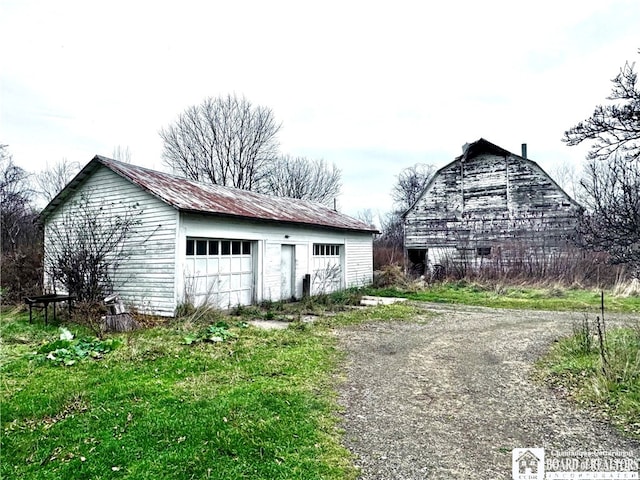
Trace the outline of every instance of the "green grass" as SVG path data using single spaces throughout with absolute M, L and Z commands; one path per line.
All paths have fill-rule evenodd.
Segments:
M 357 477 L 349 453 L 342 445 L 335 391 L 337 367 L 341 358 L 331 327 L 362 321 L 410 318 L 418 313 L 414 307 L 395 305 L 340 313 L 319 321 L 312 327 L 300 322 L 285 330 L 267 331 L 230 324 L 233 335 L 220 342 L 197 341 L 185 345 L 185 337 L 201 337 L 207 322 L 184 321 L 129 334 L 113 335 L 121 341 L 121 346 L 97 360 L 87 358 L 67 367 L 37 358 L 30 354 L 59 336 L 57 327 L 28 322 L 28 315 L 3 314 L 1 329 L 1 418 L 0 473 L 2 478 L 41 479 L 110 479 L 117 478 L 140 479 L 243 479 L 347 479 Z M 71 327 L 73 334 L 87 334 Z
M 40 321 L 29 325 L 27 315 L 4 311 L 0 328 L 0 435 L 0 477 L 25 479 L 108 478 L 146 479 L 237 478 L 266 479 L 349 479 L 358 476 L 349 453 L 342 444 L 335 390 L 341 358 L 332 330 L 337 326 L 374 321 L 409 320 L 427 321 L 426 311 L 405 303 L 362 309 L 348 308 L 363 292 L 401 296 L 420 300 L 518 308 L 597 309 L 600 300 L 596 292 L 495 288 L 459 283 L 438 286 L 428 291 L 403 293 L 393 290 L 352 291 L 302 303 L 296 307 L 278 302 L 240 309 L 234 317 L 223 319 L 229 326 L 229 335 L 219 332 L 221 316 L 196 313 L 182 320 L 129 334 L 112 335 L 121 345 L 98 360 L 87 358 L 65 368 L 31 354 L 60 336 L 57 326 L 44 326 Z M 615 377 L 594 381 L 592 390 L 605 400 L 611 418 L 638 416 L 638 378 L 627 367 L 625 381 L 618 388 Z M 590 355 L 548 358 L 554 378 L 585 378 L 597 370 L 597 359 Z M 242 325 L 248 317 L 294 320 L 287 330 L 265 331 Z M 637 298 L 614 303 L 607 299 L 608 310 L 639 311 Z M 312 326 L 296 319 L 309 313 L 321 315 Z M 72 333 L 86 337 L 90 332 L 73 325 Z M 613 332 L 608 339 L 614 346 L 623 343 Z M 213 324 L 215 337 L 221 336 L 223 341 L 211 342 Z
M 538 375 L 548 384 L 560 388 L 578 403 L 597 410 L 628 435 L 640 439 L 640 326 L 611 329 L 606 333 L 605 349 L 607 353 L 607 365 L 604 369 L 597 338 L 593 336 L 593 330 L 588 331 L 584 325 L 577 329 L 573 336 L 561 339 L 550 350 L 537 364 Z
M 515 287 L 500 285 L 487 286 L 462 281 L 458 282 L 436 284 L 426 289 L 417 291 L 409 291 L 395 288 L 375 289 L 365 289 L 366 294 L 403 297 L 419 301 L 483 306 L 497 308 L 525 309 L 588 312 L 598 311 L 600 307 L 600 291 L 551 287 L 547 288 L 525 287 Z M 640 297 L 636 296 L 625 297 L 617 296 L 605 292 L 605 304 L 607 311 L 624 312 L 640 312 Z

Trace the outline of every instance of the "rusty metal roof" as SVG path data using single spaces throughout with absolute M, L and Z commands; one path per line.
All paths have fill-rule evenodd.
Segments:
M 336 211 L 317 202 L 260 194 L 255 192 L 194 181 L 173 175 L 125 163 L 97 155 L 82 170 L 42 212 L 41 217 L 45 218 L 75 190 L 89 176 L 101 165 L 138 186 L 179 211 L 278 222 L 282 222 L 354 231 L 378 232 L 375 227 Z

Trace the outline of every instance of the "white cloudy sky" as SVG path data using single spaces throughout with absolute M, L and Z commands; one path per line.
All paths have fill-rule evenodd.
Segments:
M 578 165 L 586 150 L 562 144 L 562 132 L 590 113 L 610 92 L 610 81 L 626 61 L 640 60 L 640 4 L 637 0 L 437 1 L 216 1 L 142 1 L 0 0 L 0 143 L 8 144 L 15 163 L 32 172 L 65 158 L 85 164 L 97 153 L 110 156 L 117 145 L 130 148 L 132 163 L 162 170 L 162 144 L 157 130 L 173 121 L 180 112 L 208 97 L 236 93 L 256 104 L 270 107 L 283 126 L 279 136 L 282 153 L 326 159 L 343 170 L 343 193 L 338 202 L 341 209 L 351 215 L 365 208 L 383 212 L 391 208 L 390 192 L 396 173 L 420 161 L 441 167 L 460 154 L 462 145 L 482 137 L 516 153 L 527 142 L 530 157 L 548 170 L 565 161 Z

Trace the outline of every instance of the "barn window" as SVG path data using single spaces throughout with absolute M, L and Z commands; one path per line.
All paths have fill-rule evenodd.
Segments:
M 340 257 L 340 245 L 320 244 L 313 244 L 313 256 L 336 257 Z
M 195 241 L 193 240 L 187 240 L 186 249 L 186 255 L 189 256 L 193 256 L 194 254 L 194 247 Z
M 491 254 L 491 247 L 478 247 L 477 250 L 477 255 L 480 256 L 490 256 Z

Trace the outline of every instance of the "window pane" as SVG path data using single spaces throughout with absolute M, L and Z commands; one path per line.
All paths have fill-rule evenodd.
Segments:
M 194 240 L 187 240 L 186 249 L 186 255 L 190 256 L 194 255 Z
M 205 240 L 198 240 L 196 243 L 196 255 L 206 255 L 207 253 L 207 241 Z
M 221 244 L 221 249 L 222 255 L 230 255 L 231 251 L 231 242 L 229 241 L 222 241 Z
M 232 254 L 235 255 L 239 255 L 241 251 L 241 242 L 237 241 L 233 241 L 232 244 Z
M 246 242 L 242 242 L 242 253 L 243 255 L 247 255 L 251 254 L 251 242 L 245 241 Z
M 337 245 L 335 247 L 335 255 L 338 256 L 340 255 L 340 247 L 341 246 Z
M 210 240 L 209 243 L 209 255 L 218 255 L 219 253 L 219 243 L 218 241 Z

